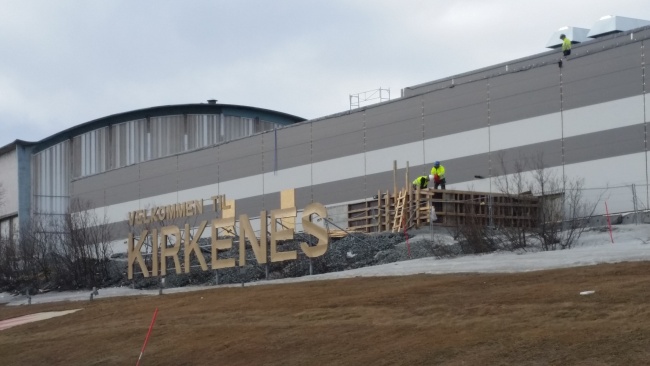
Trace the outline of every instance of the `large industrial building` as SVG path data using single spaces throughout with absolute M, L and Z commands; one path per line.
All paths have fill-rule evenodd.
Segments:
M 251 107 L 209 103 L 163 106 L 126 112 L 86 122 L 36 142 L 16 141 L 0 148 L 0 182 L 5 189 L 4 204 L 0 209 L 1 236 L 14 236 L 21 224 L 37 216 L 53 217 L 66 213 L 71 200 L 81 199 L 115 226 L 116 239 L 126 237 L 128 212 L 204 198 L 209 211 L 210 197 L 221 195 L 237 200 L 236 213 L 259 217 L 260 211 L 280 208 L 280 191 L 295 188 L 295 206 L 299 208 L 316 201 L 333 208 L 348 202 L 361 201 L 393 187 L 395 160 L 401 177 L 408 163 L 411 176 L 427 173 L 435 160 L 442 161 L 447 170 L 448 189 L 471 189 L 493 193 L 502 164 L 526 157 L 539 157 L 546 167 L 563 176 L 584 178 L 584 185 L 608 200 L 610 211 L 624 212 L 640 205 L 647 208 L 649 176 L 647 130 L 650 115 L 645 46 L 650 44 L 650 26 L 636 27 L 648 23 L 615 16 L 599 20 L 590 31 L 572 27 L 561 31 L 574 39 L 572 54 L 560 65 L 559 39 L 554 35 L 548 46 L 554 50 L 403 89 L 399 98 L 311 120 L 283 113 Z

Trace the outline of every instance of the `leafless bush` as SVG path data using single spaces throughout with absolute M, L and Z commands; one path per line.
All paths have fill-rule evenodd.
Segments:
M 598 202 L 587 203 L 582 194 L 584 186 L 584 179 L 570 179 L 565 176 L 559 175 L 546 167 L 543 154 L 539 153 L 534 158 L 522 157 L 512 162 L 509 170 L 504 154 L 500 154 L 501 170 L 499 177 L 495 180 L 497 188 L 502 194 L 506 194 L 512 199 L 529 195 L 535 195 L 539 202 L 538 210 L 535 217 L 528 217 L 530 221 L 539 223 L 536 227 L 524 225 L 499 228 L 501 232 L 508 240 L 514 249 L 524 249 L 529 246 L 532 237 L 537 239 L 544 250 L 568 249 L 575 245 L 580 236 L 585 229 L 589 218 L 593 215 Z M 517 211 L 514 207 L 513 216 L 526 217 L 526 212 Z
M 18 255 L 15 244 L 11 238 L 7 238 L 0 236 L 0 286 L 5 286 L 16 278 L 19 274 L 19 266 Z
M 70 284 L 75 287 L 84 288 L 98 286 L 103 280 L 109 276 L 110 235 L 108 231 L 106 218 L 101 219 L 93 212 L 88 204 L 78 200 L 73 200 L 67 213 L 53 225 L 54 230 L 51 234 L 54 238 L 54 244 L 51 249 L 54 260 L 52 265 L 57 276 L 57 282 Z
M 88 288 L 101 285 L 110 277 L 111 265 L 109 260 L 110 252 L 110 234 L 108 230 L 106 218 L 101 219 L 91 210 L 89 205 L 74 199 L 67 213 L 62 215 L 36 214 L 26 223 L 22 223 L 19 237 L 12 247 L 0 242 L 0 257 L 3 262 L 0 276 L 5 280 L 3 286 L 10 289 L 21 290 L 25 288 L 45 288 L 49 287 L 66 288 Z
M 525 250 L 530 244 L 530 237 L 534 230 L 528 223 L 537 221 L 535 217 L 530 216 L 536 214 L 529 211 L 528 205 L 518 205 L 520 200 L 526 200 L 524 196 L 529 196 L 533 188 L 530 182 L 526 180 L 524 173 L 529 162 L 529 158 L 521 157 L 513 162 L 511 170 L 508 168 L 504 153 L 500 153 L 499 158 L 501 171 L 499 176 L 495 181 L 495 186 L 500 193 L 505 195 L 509 198 L 512 205 L 507 213 L 511 217 L 510 221 L 511 225 L 500 225 L 499 230 L 500 234 L 504 237 L 511 250 L 521 249 Z
M 455 231 L 454 237 L 459 243 L 461 252 L 465 254 L 476 254 L 493 252 L 501 248 L 499 239 L 492 228 L 488 224 L 486 215 L 480 213 L 481 209 L 486 207 L 485 202 L 467 202 L 465 205 L 465 211 L 464 222 L 458 221 Z

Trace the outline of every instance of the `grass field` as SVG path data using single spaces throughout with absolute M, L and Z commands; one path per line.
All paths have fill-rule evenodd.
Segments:
M 645 365 L 650 361 L 650 262 L 636 262 L 513 274 L 418 275 L 414 276 L 350 279 L 236 288 L 216 288 L 170 295 L 101 299 L 91 302 L 70 302 L 14 307 L 0 306 L 0 320 L 42 311 L 84 308 L 76 313 L 0 331 L 0 365 L 135 365 L 155 308 L 160 310 L 141 365 L 531 365 Z M 579 291 L 596 290 L 594 295 L 580 296 Z

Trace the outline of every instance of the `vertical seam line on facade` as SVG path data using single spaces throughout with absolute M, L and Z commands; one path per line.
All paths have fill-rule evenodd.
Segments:
M 365 198 L 363 199 L 367 202 L 368 195 L 367 186 L 367 156 L 366 135 L 367 131 L 366 120 L 366 110 L 364 107 L 363 116 L 362 114 L 363 128 L 363 148 L 364 166 L 364 170 L 363 179 L 364 185 L 363 190 Z
M 426 155 L 425 138 L 426 134 L 425 132 L 424 109 L 425 111 L 424 104 L 424 96 L 423 94 L 420 98 L 421 108 L 421 119 L 422 141 L 422 159 L 424 171 L 423 170 L 423 175 L 428 175 L 427 172 L 428 174 L 426 167 Z
M 492 193 L 492 181 L 493 177 L 492 162 L 491 134 L 491 107 L 490 82 L 491 78 L 488 78 L 487 81 L 486 95 L 487 99 L 487 121 L 488 143 L 488 166 L 489 188 L 489 192 Z
M 310 203 L 314 202 L 313 181 L 313 166 L 314 162 L 313 153 L 313 122 L 309 122 L 310 128 Z
M 562 71 L 562 67 L 560 67 L 560 135 L 560 141 L 562 145 L 561 147 L 562 157 L 562 192 L 564 192 L 566 188 L 566 178 L 564 168 L 565 164 L 564 149 L 564 74 Z
M 264 133 L 260 134 L 261 142 L 261 164 L 262 186 L 262 209 L 264 210 L 266 209 L 265 202 L 265 151 L 264 146 L 265 148 L 264 142 L 265 138 Z M 274 127 L 274 176 L 276 171 L 275 167 L 277 164 L 277 133 Z
M 646 102 L 647 92 L 646 88 L 645 75 L 645 41 L 641 41 L 641 64 L 642 80 L 643 102 L 643 113 L 644 135 L 645 164 L 646 182 L 646 207 L 650 207 L 650 194 L 648 168 L 648 146 L 647 139 L 648 135 L 647 130 L 647 106 Z

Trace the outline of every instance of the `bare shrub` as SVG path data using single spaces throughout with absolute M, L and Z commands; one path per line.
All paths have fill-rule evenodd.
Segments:
M 531 216 L 536 214 L 527 210 L 530 208 L 526 205 L 518 205 L 520 200 L 526 201 L 524 196 L 531 196 L 532 187 L 531 183 L 526 180 L 524 173 L 528 164 L 528 159 L 524 157 L 515 160 L 509 170 L 503 151 L 499 156 L 501 170 L 499 177 L 495 181 L 495 186 L 500 193 L 506 195 L 512 203 L 507 214 L 511 216 L 510 225 L 503 225 L 499 227 L 500 234 L 503 235 L 511 250 L 521 249 L 525 250 L 529 245 L 534 228 L 527 224 L 529 222 L 536 222 L 538 218 Z
M 489 253 L 501 249 L 500 240 L 495 234 L 493 229 L 487 224 L 487 219 L 484 214 L 481 214 L 481 208 L 485 208 L 485 202 L 474 202 L 468 201 L 465 206 L 465 210 L 464 223 L 457 222 L 456 230 L 454 237 L 458 242 L 460 246 L 460 251 L 465 254 L 472 254 Z
M 53 263 L 57 277 L 57 282 L 71 285 L 80 288 L 87 288 L 97 286 L 102 283 L 105 278 L 109 277 L 110 237 L 106 218 L 100 219 L 91 209 L 90 204 L 77 200 L 72 200 L 68 212 L 58 221 L 54 227 L 59 229 L 54 232 L 55 240 L 52 249 L 52 255 L 56 259 Z
M 584 187 L 584 179 L 570 179 L 547 168 L 543 154 L 539 153 L 532 158 L 521 157 L 508 165 L 504 154 L 500 154 L 501 170 L 500 175 L 495 181 L 498 190 L 513 199 L 527 195 L 534 195 L 539 202 L 537 217 L 527 217 L 538 223 L 536 227 L 531 227 L 523 225 L 498 228 L 511 244 L 513 249 L 526 249 L 530 244 L 532 238 L 537 239 L 543 250 L 568 249 L 573 247 L 586 227 L 589 219 L 593 214 L 599 199 L 595 202 L 591 203 L 586 202 L 582 194 Z M 514 216 L 526 217 L 527 212 L 515 211 Z

